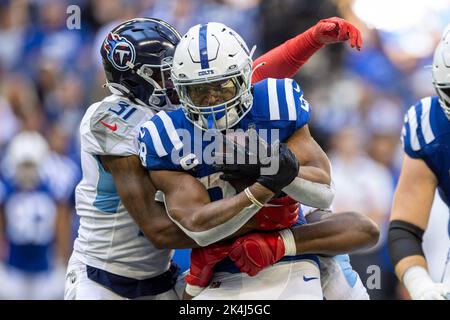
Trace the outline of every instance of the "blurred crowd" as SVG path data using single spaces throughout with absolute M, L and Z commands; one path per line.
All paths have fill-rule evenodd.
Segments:
M 378 246 L 370 251 L 352 255 L 352 263 L 365 283 L 368 265 L 379 265 L 382 276 L 381 287 L 368 290 L 373 299 L 396 299 L 405 297 L 395 278 L 387 253 L 385 233 L 394 190 L 399 173 L 402 156 L 400 137 L 404 111 L 418 99 L 434 94 L 429 67 L 434 48 L 444 27 L 450 20 L 450 0 L 371 1 L 366 0 L 136 0 L 0 0 L 0 178 L 0 203 L 5 219 L 0 218 L 0 266 L 0 298 L 61 298 L 64 281 L 64 266 L 77 230 L 73 191 L 81 176 L 78 127 L 87 106 L 109 94 L 102 86 L 105 82 L 99 52 L 100 45 L 108 31 L 120 22 L 135 17 L 156 17 L 171 23 L 182 35 L 191 26 L 209 21 L 223 22 L 240 33 L 249 45 L 257 44 L 259 55 L 307 29 L 321 19 L 337 15 L 355 24 L 363 34 L 363 48 L 360 52 L 350 49 L 348 45 L 331 45 L 318 52 L 300 71 L 296 77 L 313 109 L 311 128 L 313 135 L 330 157 L 333 165 L 333 178 L 336 189 L 335 212 L 353 210 L 369 215 L 381 227 L 382 235 Z M 30 258 L 40 249 L 48 259 L 33 266 L 13 256 L 16 245 L 30 244 Z M 81 29 L 67 29 L 67 6 L 77 4 L 81 9 Z M 24 288 L 31 283 L 31 277 L 41 289 L 43 283 L 54 283 L 55 290 L 45 295 Z M 5 285 L 15 279 L 9 269 L 31 276 L 20 285 Z M 180 252 L 177 257 L 182 265 L 187 266 L 186 252 Z M 26 210 L 27 206 L 32 208 L 43 207 L 39 210 Z M 28 180 L 34 181 L 34 187 L 30 189 Z M 16 178 L 25 172 L 29 177 Z M 32 278 L 34 274 L 47 275 Z M 50 276 L 48 270 L 56 270 Z

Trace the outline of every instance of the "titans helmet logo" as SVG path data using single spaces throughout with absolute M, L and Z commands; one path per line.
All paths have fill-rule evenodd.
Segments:
M 134 65 L 136 55 L 134 46 L 125 38 L 118 35 L 114 33 L 109 33 L 103 44 L 107 54 L 109 60 L 115 68 L 121 71 L 125 71 L 130 69 L 128 62 Z

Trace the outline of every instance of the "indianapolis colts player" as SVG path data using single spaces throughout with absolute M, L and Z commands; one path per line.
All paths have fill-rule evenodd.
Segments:
M 67 231 L 70 227 L 70 213 L 65 209 L 68 203 L 67 194 L 64 195 L 54 189 L 48 177 L 42 172 L 42 168 L 49 159 L 50 151 L 46 141 L 38 132 L 22 132 L 17 134 L 8 146 L 2 166 L 1 176 L 4 186 L 4 193 L 0 192 L 0 262 L 0 277 L 1 281 L 0 290 L 0 299 L 61 299 L 64 291 L 64 270 L 68 256 L 68 245 L 70 236 Z M 2 258 L 2 240 L 6 241 L 6 255 Z
M 173 248 L 192 248 L 196 243 L 184 234 L 168 217 L 163 207 L 153 200 L 156 191 L 151 182 L 145 169 L 141 166 L 135 141 L 141 123 L 148 119 L 155 111 L 178 102 L 166 77 L 175 46 L 179 40 L 179 35 L 171 26 L 161 20 L 144 18 L 127 21 L 114 29 L 105 40 L 101 50 L 107 81 L 112 95 L 93 105 L 88 109 L 81 123 L 81 134 L 83 178 L 76 191 L 77 209 L 81 224 L 67 272 L 65 299 L 97 299 L 174 298 L 172 288 L 177 269 L 170 264 Z M 361 48 L 360 35 L 357 29 L 343 19 L 332 18 L 323 20 L 308 30 L 258 59 L 267 63 L 254 73 L 254 82 L 271 75 L 278 77 L 295 73 L 312 54 L 327 44 L 349 40 L 352 47 Z
M 267 203 L 276 195 L 283 191 L 297 201 L 321 208 L 328 208 L 334 195 L 330 183 L 328 158 L 310 135 L 307 124 L 310 116 L 310 106 L 303 96 L 301 88 L 291 79 L 266 79 L 251 86 L 252 64 L 252 53 L 239 35 L 222 23 L 209 23 L 192 27 L 182 38 L 176 49 L 172 69 L 172 79 L 179 95 L 182 108 L 172 112 L 160 112 L 142 126 L 139 138 L 141 163 L 150 170 L 150 175 L 157 189 L 162 191 L 168 215 L 181 229 L 201 246 L 206 246 L 235 234 Z M 339 253 L 372 245 L 379 239 L 377 232 L 367 233 L 342 249 L 343 243 L 329 239 L 328 245 L 309 251 L 303 247 L 304 235 L 300 227 L 273 233 L 251 234 L 250 237 L 260 237 L 259 249 L 266 250 L 262 256 L 270 261 L 263 261 L 256 259 L 258 264 L 270 265 L 282 260 L 282 262 L 266 269 L 253 278 L 235 272 L 230 264 L 226 262 L 219 268 L 227 274 L 218 276 L 214 281 L 224 284 L 221 288 L 202 292 L 199 298 L 212 298 L 245 299 L 260 297 L 263 290 L 267 299 L 323 299 L 317 257 L 313 255 L 297 255 L 301 253 Z M 221 140 L 222 132 L 231 129 L 256 130 L 258 134 L 265 133 L 265 139 L 271 144 L 278 140 L 288 143 L 281 143 L 278 150 L 268 158 L 279 165 L 275 171 L 260 174 L 254 183 L 238 194 L 232 185 L 220 178 L 221 172 L 211 162 L 214 143 Z M 188 294 L 195 296 L 203 289 L 205 274 L 210 274 L 215 264 L 231 253 L 235 256 L 248 254 L 248 248 L 258 241 L 245 236 L 233 244 L 215 244 L 205 250 L 193 251 L 193 257 L 198 253 L 201 257 L 194 264 L 191 258 L 191 271 L 186 279 Z M 251 168 L 243 164 L 243 171 Z
M 442 276 L 433 280 L 427 269 L 427 263 L 422 247 L 422 238 L 427 226 L 436 189 L 448 207 L 450 203 L 450 152 L 448 136 L 450 132 L 450 24 L 445 30 L 435 51 L 433 60 L 432 73 L 433 83 L 437 92 L 437 96 L 423 98 L 410 108 L 405 115 L 405 121 L 402 133 L 402 141 L 405 153 L 401 173 L 394 200 L 389 231 L 389 240 L 390 254 L 398 277 L 409 291 L 411 298 L 415 300 L 426 299 L 450 299 L 450 293 L 450 248 L 447 256 L 443 257 Z M 448 225 L 450 232 L 450 221 Z

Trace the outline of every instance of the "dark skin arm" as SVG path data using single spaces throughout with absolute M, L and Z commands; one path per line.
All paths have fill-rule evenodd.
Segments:
M 57 255 L 61 262 L 65 264 L 68 262 L 71 250 L 71 210 L 70 206 L 66 203 L 59 203 L 57 207 L 57 213 L 55 227 L 55 231 L 57 250 Z
M 102 165 L 113 175 L 115 185 L 118 193 L 123 203 L 132 217 L 145 235 L 157 248 L 171 248 L 175 249 L 196 247 L 195 242 L 181 231 L 170 219 L 167 215 L 164 206 L 154 200 L 156 190 L 151 181 L 147 170 L 141 165 L 140 160 L 137 156 L 117 157 L 119 156 L 101 156 Z
M 181 249 L 198 247 L 194 240 L 187 236 L 167 215 L 164 205 L 154 200 L 156 190 L 150 178 L 148 171 L 141 165 L 140 160 L 137 156 L 120 157 L 118 156 L 101 156 L 101 161 L 103 165 L 113 176 L 116 188 L 123 203 L 134 220 L 145 235 L 157 248 Z M 242 235 L 256 228 L 256 223 L 255 219 L 251 219 L 244 227 L 240 229 L 236 235 Z
M 308 224 L 299 226 L 292 229 L 296 243 L 297 252 L 300 254 L 310 253 L 328 255 L 336 255 L 369 248 L 375 245 L 379 238 L 379 230 L 376 224 L 369 218 L 361 214 L 353 212 L 334 213 L 318 210 L 307 216 Z

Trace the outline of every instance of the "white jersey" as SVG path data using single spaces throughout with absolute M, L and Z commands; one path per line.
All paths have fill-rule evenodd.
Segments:
M 151 110 L 135 104 L 123 96 L 112 95 L 90 106 L 84 116 L 80 125 L 81 141 L 81 158 L 83 177 L 76 189 L 76 210 L 80 218 L 80 226 L 74 246 L 74 255 L 86 265 L 125 277 L 141 280 L 153 277 L 163 273 L 169 269 L 173 251 L 156 249 L 140 230 L 123 205 L 116 190 L 112 175 L 106 171 L 98 159 L 99 155 L 129 156 L 138 154 L 138 145 L 135 141 L 142 123 L 148 120 L 154 114 Z

